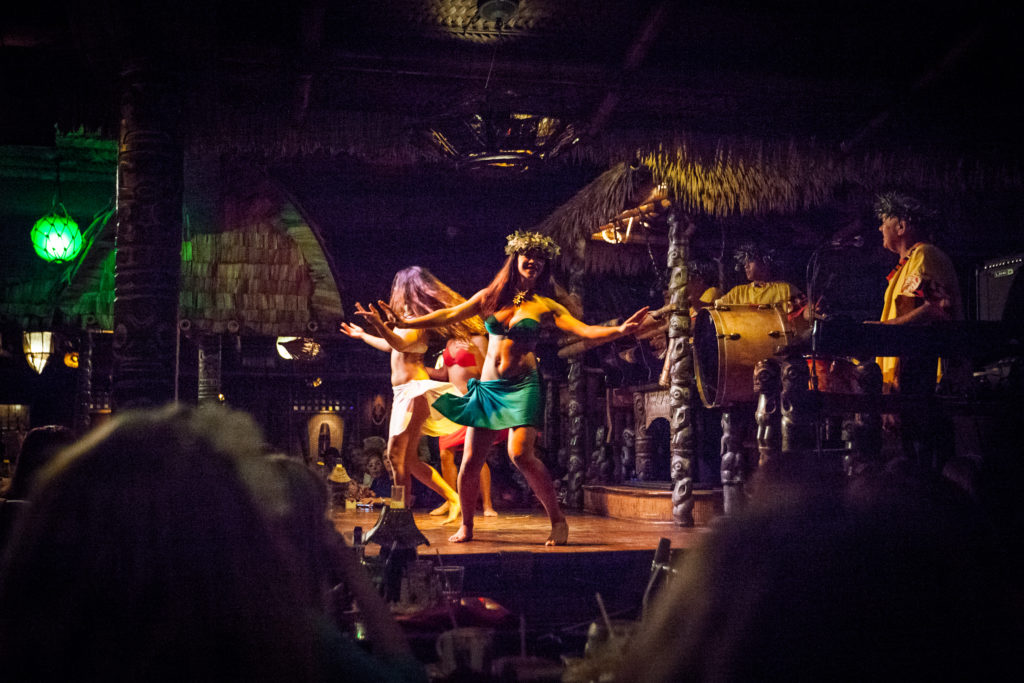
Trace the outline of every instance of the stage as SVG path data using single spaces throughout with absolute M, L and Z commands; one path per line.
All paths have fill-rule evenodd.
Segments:
M 547 517 L 539 510 L 501 511 L 498 517 L 486 517 L 478 513 L 474 525 L 474 540 L 468 543 L 450 543 L 447 538 L 458 529 L 458 523 L 442 524 L 443 517 L 430 515 L 424 510 L 414 510 L 415 523 L 431 545 L 418 547 L 420 555 L 441 555 L 446 562 L 449 557 L 484 556 L 507 552 L 528 552 L 541 556 L 633 551 L 653 552 L 662 537 L 670 539 L 673 551 L 689 548 L 707 531 L 707 527 L 682 528 L 672 522 L 627 520 L 582 513 L 567 513 L 570 531 L 568 545 L 549 547 L 543 545 L 550 529 Z M 355 510 L 336 510 L 331 514 L 336 528 L 351 542 L 353 527 L 360 526 L 365 534 L 373 527 L 381 513 L 378 506 L 371 511 Z M 376 554 L 380 548 L 371 543 L 367 550 L 367 554 Z

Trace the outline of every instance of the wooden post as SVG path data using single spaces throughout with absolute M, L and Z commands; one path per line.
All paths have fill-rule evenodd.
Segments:
M 583 366 L 583 353 L 568 357 L 568 384 L 567 388 L 568 408 L 568 447 L 567 460 L 568 470 L 566 503 L 568 507 L 578 510 L 583 509 L 583 486 L 586 467 L 586 379 Z M 570 294 L 577 296 L 582 304 L 583 279 L 585 264 L 584 254 L 585 242 L 581 241 L 577 245 L 573 260 L 570 267 L 569 290 Z
M 77 373 L 77 387 L 74 417 L 74 426 L 76 433 L 83 434 L 91 428 L 91 406 L 93 401 L 92 392 L 93 366 L 93 338 L 91 329 L 82 330 L 79 352 L 79 357 Z
M 686 289 L 688 278 L 689 235 L 674 211 L 670 210 L 667 216 L 669 231 L 669 243 L 667 265 L 670 271 L 669 290 L 670 313 L 668 333 L 669 374 L 670 448 L 670 471 L 673 484 L 672 502 L 674 522 L 684 526 L 694 526 L 692 467 L 695 448 L 693 417 L 693 360 L 690 345 L 690 320 Z
M 754 388 L 758 395 L 758 402 L 755 416 L 757 427 L 756 436 L 760 467 L 770 467 L 781 455 L 781 411 L 780 407 L 781 377 L 781 368 L 779 363 L 773 359 L 763 359 L 755 364 L 754 377 Z
M 117 222 L 115 238 L 114 363 L 112 401 L 113 410 L 166 403 L 174 399 L 174 366 L 180 268 L 184 151 L 180 133 L 181 99 L 178 80 L 168 71 L 147 63 L 130 66 L 122 75 L 121 122 L 118 158 Z
M 781 363 L 781 398 L 782 456 L 791 458 L 799 454 L 803 454 L 815 448 L 817 427 L 809 389 L 809 369 L 805 359 L 799 356 L 792 356 Z
M 646 403 L 646 391 L 638 390 L 633 393 L 634 417 L 634 464 L 637 481 L 650 481 L 654 479 L 654 457 L 652 441 L 648 434 L 648 421 Z

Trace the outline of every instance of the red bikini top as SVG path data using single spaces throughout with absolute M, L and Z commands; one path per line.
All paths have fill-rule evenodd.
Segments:
M 473 367 L 477 364 L 475 356 L 468 348 L 460 348 L 453 357 L 450 353 L 447 345 L 442 352 L 443 361 L 446 366 L 450 366 L 457 365 L 463 367 Z

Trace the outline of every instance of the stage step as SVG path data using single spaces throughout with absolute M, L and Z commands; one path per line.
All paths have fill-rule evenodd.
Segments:
M 584 512 L 622 519 L 632 519 L 646 521 L 673 521 L 671 497 L 671 484 L 666 481 L 607 485 L 597 484 L 584 486 Z M 723 506 L 721 489 L 694 490 L 694 504 L 693 513 L 696 526 L 705 526 L 722 513 Z

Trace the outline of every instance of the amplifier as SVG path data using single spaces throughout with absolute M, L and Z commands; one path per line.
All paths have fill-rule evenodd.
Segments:
M 977 319 L 984 321 L 1018 321 L 1020 315 L 1024 313 L 1024 276 L 1019 275 L 1024 265 L 1024 253 L 990 260 L 978 267 L 976 272 L 977 292 Z

